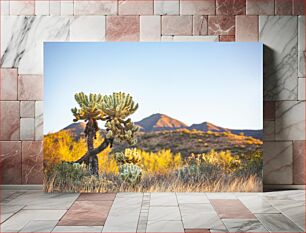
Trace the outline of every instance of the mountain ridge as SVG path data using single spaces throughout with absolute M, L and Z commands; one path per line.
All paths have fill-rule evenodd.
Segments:
M 239 134 L 243 133 L 247 136 L 251 136 L 260 139 L 262 138 L 262 130 L 260 129 L 231 129 L 222 127 L 206 121 L 197 124 L 193 124 L 189 126 L 186 124 L 178 120 L 168 116 L 164 114 L 156 113 L 158 114 L 153 114 L 145 118 L 140 121 L 135 122 L 135 126 L 136 125 L 140 126 L 140 131 L 145 132 L 159 131 L 172 130 L 182 129 L 195 130 L 203 132 L 209 132 L 207 131 L 216 132 L 230 132 L 234 134 Z M 174 122 L 180 122 L 176 125 L 172 125 L 172 127 L 167 126 L 160 124 L 159 125 L 155 127 L 154 125 L 152 126 L 152 121 L 158 122 L 158 117 L 160 117 L 164 119 L 158 123 L 169 122 L 167 121 Z M 150 126 L 145 123 L 150 122 Z
M 181 129 L 194 130 L 202 132 L 218 132 L 220 133 L 227 132 L 238 135 L 243 134 L 246 136 L 250 136 L 258 139 L 262 139 L 262 134 L 263 130 L 259 129 L 231 129 L 222 127 L 206 121 L 198 124 L 193 124 L 189 126 L 181 121 L 180 121 L 165 114 L 156 113 L 146 117 L 139 121 L 134 124 L 139 126 L 141 132 L 145 132 L 168 131 Z M 73 123 L 62 129 L 63 130 L 68 130 L 72 133 L 76 135 L 80 135 L 85 128 L 86 123 L 82 122 L 77 123 Z

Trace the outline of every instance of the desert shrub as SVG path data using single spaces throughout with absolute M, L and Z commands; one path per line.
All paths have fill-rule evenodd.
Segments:
M 182 183 L 187 184 L 191 182 L 194 183 L 201 183 L 205 182 L 206 183 L 209 181 L 214 181 L 219 177 L 220 179 L 220 174 L 222 174 L 222 173 L 218 167 L 211 165 L 207 164 L 203 164 L 199 165 L 192 164 L 190 165 L 186 165 L 178 169 L 177 169 L 176 173 L 178 178 Z
M 203 164 L 208 166 L 208 165 L 220 168 L 223 172 L 228 173 L 232 173 L 239 169 L 241 167 L 241 163 L 240 159 L 236 156 L 233 156 L 229 150 L 225 151 L 220 151 L 218 152 L 214 150 L 209 151 L 211 152 L 200 154 L 191 154 L 187 159 L 187 163 L 190 164 L 195 164 L 198 166 L 203 165 Z
M 174 154 L 169 150 L 162 150 L 155 152 L 149 152 L 143 151 L 138 149 L 142 159 L 141 165 L 144 171 L 145 171 L 152 174 L 166 174 L 174 170 L 182 165 L 182 161 L 180 153 Z
M 58 187 L 61 188 L 71 184 L 81 184 L 83 178 L 89 175 L 88 170 L 85 165 L 82 165 L 74 163 L 61 162 L 53 166 L 46 175 L 48 180 L 52 181 L 53 185 Z
M 135 185 L 139 183 L 141 179 L 142 173 L 142 169 L 138 166 L 134 164 L 130 163 L 128 163 L 120 165 L 119 170 L 119 174 L 122 180 L 123 181 L 128 183 L 132 185 Z
M 263 152 L 259 150 L 258 151 L 252 152 L 247 155 L 245 155 L 244 164 L 243 163 L 242 168 L 239 172 L 240 176 L 256 175 L 260 177 L 262 177 L 263 163 Z
M 115 153 L 115 159 L 117 163 L 121 164 L 130 163 L 135 164 L 139 164 L 141 161 L 141 156 L 137 149 L 135 148 L 132 149 L 128 148 L 126 149 L 125 150 L 123 154 L 123 152 L 119 152 Z
M 142 170 L 140 166 L 137 165 L 140 164 L 141 160 L 141 156 L 139 152 L 136 148 L 131 149 L 127 148 L 124 152 L 116 152 L 114 156 L 116 161 L 118 165 L 119 173 L 119 175 L 123 182 L 126 182 L 132 185 L 135 185 L 140 182 L 140 181 L 142 174 Z

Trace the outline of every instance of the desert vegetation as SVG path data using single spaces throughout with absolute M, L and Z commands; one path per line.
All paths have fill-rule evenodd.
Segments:
M 238 155 L 234 155 L 230 150 L 222 151 L 218 151 L 212 150 L 206 153 L 198 154 L 191 154 L 184 159 L 180 153 L 174 153 L 169 149 L 163 149 L 156 152 L 149 152 L 138 148 L 132 149 L 126 149 L 122 152 L 115 152 L 109 147 L 99 154 L 98 164 L 99 170 L 99 177 L 91 176 L 88 171 L 86 164 L 81 165 L 73 162 L 83 155 L 86 150 L 86 139 L 80 138 L 77 142 L 69 132 L 62 131 L 62 132 L 47 135 L 44 140 L 45 168 L 45 190 L 49 192 L 59 191 L 76 192 L 90 192 L 145 191 L 151 192 L 158 191 L 179 191 L 183 192 L 190 191 L 196 192 L 205 191 L 260 191 L 262 184 L 262 151 L 258 150 Z M 128 168 L 123 169 L 122 164 L 136 164 L 135 175 L 128 169 L 134 165 L 124 165 Z M 104 139 L 99 133 L 95 141 L 95 145 L 99 145 Z
M 124 93 L 114 93 L 108 96 L 96 95 L 86 95 L 82 93 L 77 93 L 75 98 L 80 107 L 72 109 L 75 122 L 84 121 L 84 131 L 80 134 L 70 129 L 48 134 L 44 138 L 44 157 L 45 191 L 50 192 L 62 191 L 71 192 L 107 192 L 130 191 L 152 192 L 159 191 L 197 192 L 208 191 L 260 191 L 262 187 L 262 141 L 249 136 L 232 134 L 231 132 L 218 132 L 193 130 L 182 128 L 161 131 L 139 132 L 138 127 L 128 117 L 137 110 L 138 105 L 134 103 L 132 97 Z M 105 122 L 103 130 L 99 129 L 97 121 Z

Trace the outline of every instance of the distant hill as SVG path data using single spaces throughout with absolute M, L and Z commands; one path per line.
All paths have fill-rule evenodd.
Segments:
M 72 135 L 77 139 L 81 138 L 80 137 L 84 132 L 86 125 L 86 123 L 84 122 L 76 122 L 78 123 L 73 123 L 62 129 L 61 131 L 69 131 L 71 135 Z
M 205 122 L 198 124 L 193 124 L 189 126 L 182 122 L 176 119 L 170 117 L 164 114 L 157 113 L 149 116 L 135 123 L 137 125 L 140 127 L 140 131 L 146 133 L 162 131 L 172 131 L 181 129 L 194 130 L 201 132 L 216 132 L 221 133 L 225 132 L 237 135 L 243 135 L 252 137 L 261 140 L 263 131 L 261 130 L 239 129 L 234 129 L 224 128 L 213 124 L 209 122 Z M 75 138 L 79 138 L 84 131 L 86 123 L 83 122 L 73 123 L 61 130 L 68 130 L 71 134 L 75 136 Z
M 199 131 L 208 132 L 206 131 L 217 132 L 228 132 L 231 130 L 221 127 L 220 127 L 208 122 L 202 122 L 204 123 L 197 124 L 193 124 L 189 127 L 187 128 L 190 130 L 194 130 L 194 129 Z
M 134 123 L 139 126 L 140 126 L 141 130 L 142 131 L 146 132 L 157 131 L 170 130 L 174 130 L 188 127 L 187 125 L 180 121 L 170 117 L 166 115 L 157 113 L 143 119 L 143 120 Z
M 233 129 L 229 131 L 233 134 L 241 135 L 239 134 L 241 134 L 262 140 L 263 134 L 263 130 L 246 130 L 248 129 L 236 130 Z
M 239 129 L 234 129 L 224 128 L 213 124 L 209 122 L 205 122 L 197 124 L 193 124 L 189 126 L 182 122 L 176 119 L 170 117 L 164 114 L 157 113 L 145 118 L 140 121 L 134 123 L 140 127 L 141 131 L 144 132 L 165 131 L 181 129 L 196 130 L 203 132 L 209 132 L 207 131 L 216 132 L 230 132 L 238 135 L 243 134 L 246 136 L 250 136 L 258 139 L 262 139 L 262 130 Z

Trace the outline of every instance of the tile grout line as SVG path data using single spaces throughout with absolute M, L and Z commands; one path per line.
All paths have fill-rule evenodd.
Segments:
M 59 225 L 58 224 L 65 216 L 71 208 L 79 198 L 80 197 L 80 193 L 79 192 L 78 196 L 69 207 L 70 208 L 66 209 L 66 212 L 61 216 L 63 217 L 59 218 L 57 223 L 55 227 Z
M 23 207 L 14 213 L 12 215 L 2 222 L 1 223 L 0 225 L 4 225 L 2 224 L 4 223 L 10 219 L 18 213 L 23 210 L 25 210 L 23 209 L 27 206 L 25 205 L 23 205 Z M 5 200 L 9 198 L 13 195 L 16 194 L 14 193 L 8 196 L 8 197 L 3 200 Z M 20 196 L 24 194 L 26 192 L 20 192 L 22 193 L 18 196 L 16 198 Z M 18 190 L 16 193 L 19 193 Z M 11 199 L 14 200 L 15 198 Z M 2 199 L 1 204 L 3 201 Z M 1 226 L 0 229 L 1 231 Z
M 138 220 L 136 232 L 146 232 L 147 225 L 148 221 L 149 209 L 151 197 L 151 193 L 143 193 L 142 204 L 141 202 L 141 207 Z M 143 210 L 146 210 L 146 212 L 143 212 Z
M 178 200 L 177 196 L 177 192 L 175 192 L 175 195 L 177 203 L 178 208 L 180 215 L 180 221 L 181 221 L 184 232 L 185 232 L 185 228 L 183 220 L 180 206 Z

